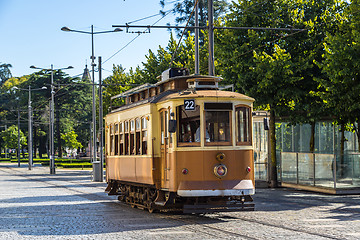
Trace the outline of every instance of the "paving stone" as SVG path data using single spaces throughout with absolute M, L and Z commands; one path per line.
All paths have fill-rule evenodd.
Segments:
M 360 239 L 360 195 L 335 196 L 285 189 L 257 189 L 254 197 L 257 210 L 253 212 L 239 212 L 212 214 L 207 214 L 202 216 L 165 213 L 150 214 L 146 211 L 132 208 L 116 200 L 116 196 L 108 196 L 105 192 L 106 182 L 91 182 L 91 172 L 87 170 L 57 170 L 55 175 L 50 175 L 48 168 L 36 166 L 31 171 L 24 165 L 19 168 L 13 164 L 0 163 L 0 240 L 27 239 L 195 239 L 318 239 Z

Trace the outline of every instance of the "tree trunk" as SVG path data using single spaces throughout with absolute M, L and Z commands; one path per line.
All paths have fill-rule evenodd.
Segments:
M 277 168 L 276 149 L 276 144 L 275 125 L 275 112 L 274 110 L 270 110 L 270 149 L 271 153 L 270 172 L 270 187 L 273 188 L 274 188 L 278 187 L 277 174 Z
M 37 158 L 37 139 L 38 141 L 37 136 L 37 128 L 38 127 L 34 126 L 34 142 L 33 140 L 34 144 L 34 149 L 33 158 Z
M 46 137 L 42 136 L 40 137 L 39 138 L 39 158 L 43 158 L 43 154 L 46 153 L 46 143 L 47 135 Z M 45 142 L 44 140 L 45 137 Z
M 23 146 L 22 148 L 22 153 L 24 159 L 25 157 L 25 152 Z
M 360 120 L 359 120 L 352 125 L 354 125 L 354 129 L 357 137 L 358 143 L 358 152 L 360 152 L 360 134 L 359 130 L 360 124 Z
M 311 128 L 310 143 L 310 152 L 313 153 L 314 153 L 315 149 L 315 122 L 311 122 Z

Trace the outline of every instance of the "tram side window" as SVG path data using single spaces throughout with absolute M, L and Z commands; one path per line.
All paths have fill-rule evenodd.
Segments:
M 115 153 L 113 154 L 118 155 L 119 153 L 119 134 L 118 136 L 119 132 L 119 125 L 117 124 L 115 124 L 115 136 L 114 134 L 115 138 L 115 143 L 114 141 L 115 147 Z
M 136 141 L 135 146 L 136 155 L 140 155 L 140 130 L 141 132 L 140 125 L 140 118 L 137 118 L 135 121 L 135 129 L 136 133 L 135 140 Z
M 130 155 L 135 155 L 135 120 L 131 120 L 130 123 Z
M 235 113 L 236 123 L 236 136 L 237 144 L 251 144 L 251 124 L 250 107 L 241 106 L 240 107 L 236 107 Z
M 142 137 L 142 154 L 145 155 L 147 154 L 147 120 L 145 117 L 141 119 Z
M 124 137 L 125 136 L 124 140 L 125 144 L 125 149 L 124 153 L 125 155 L 129 155 L 129 123 L 130 122 L 126 121 L 124 123 L 124 129 L 125 133 Z
M 178 106 L 176 111 L 178 115 L 179 128 L 178 135 L 178 142 L 181 143 L 187 143 L 196 142 L 196 132 L 199 127 L 200 129 L 200 107 L 198 104 L 195 109 L 196 110 L 190 111 L 185 110 L 184 105 L 180 105 L 182 106 Z
M 120 145 L 119 154 L 122 155 L 124 154 L 124 134 L 123 123 L 121 123 L 119 124 L 120 140 Z
M 107 140 L 105 142 L 105 153 L 107 156 L 110 155 L 109 152 L 109 145 L 108 141 L 109 141 L 108 139 L 110 138 L 109 133 L 109 125 L 106 125 L 105 128 L 105 135 Z
M 114 129 L 113 125 L 110 125 L 110 155 L 113 155 L 114 151 Z

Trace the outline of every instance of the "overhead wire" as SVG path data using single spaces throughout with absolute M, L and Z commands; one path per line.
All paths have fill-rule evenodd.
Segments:
M 195 5 L 194 3 L 194 7 L 189 17 L 185 27 L 179 40 L 176 48 L 174 54 L 173 52 L 172 58 L 170 62 L 170 67 L 171 67 L 176 53 L 178 49 L 181 42 L 181 41 L 186 29 L 187 28 L 191 18 L 194 13 L 199 0 L 196 0 Z
M 116 52 L 104 61 L 103 62 L 102 64 L 104 64 L 120 52 L 128 46 L 139 37 L 141 33 L 139 32 L 138 31 L 138 35 L 131 40 L 123 47 Z M 153 26 L 164 18 L 174 10 L 172 9 L 170 10 L 168 10 L 161 18 L 154 22 L 151 26 Z M 131 22 L 129 23 L 137 22 L 142 20 L 147 19 L 154 16 L 160 15 L 161 13 L 154 15 L 137 20 Z

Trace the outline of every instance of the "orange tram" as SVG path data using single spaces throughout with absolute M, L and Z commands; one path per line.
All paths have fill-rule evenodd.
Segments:
M 252 108 L 254 99 L 239 93 L 219 90 L 220 77 L 196 75 L 189 75 L 188 70 L 184 68 L 171 68 L 161 74 L 160 81 L 153 85 L 147 84 L 136 87 L 116 96 L 111 99 L 124 98 L 126 104 L 113 109 L 105 118 L 106 130 L 105 139 L 107 191 L 109 195 L 119 195 L 118 199 L 135 207 L 146 209 L 150 212 L 157 210 L 180 210 L 186 213 L 207 213 L 229 211 L 254 210 L 254 206 L 251 195 L 255 194 L 254 181 L 254 169 L 252 138 Z

